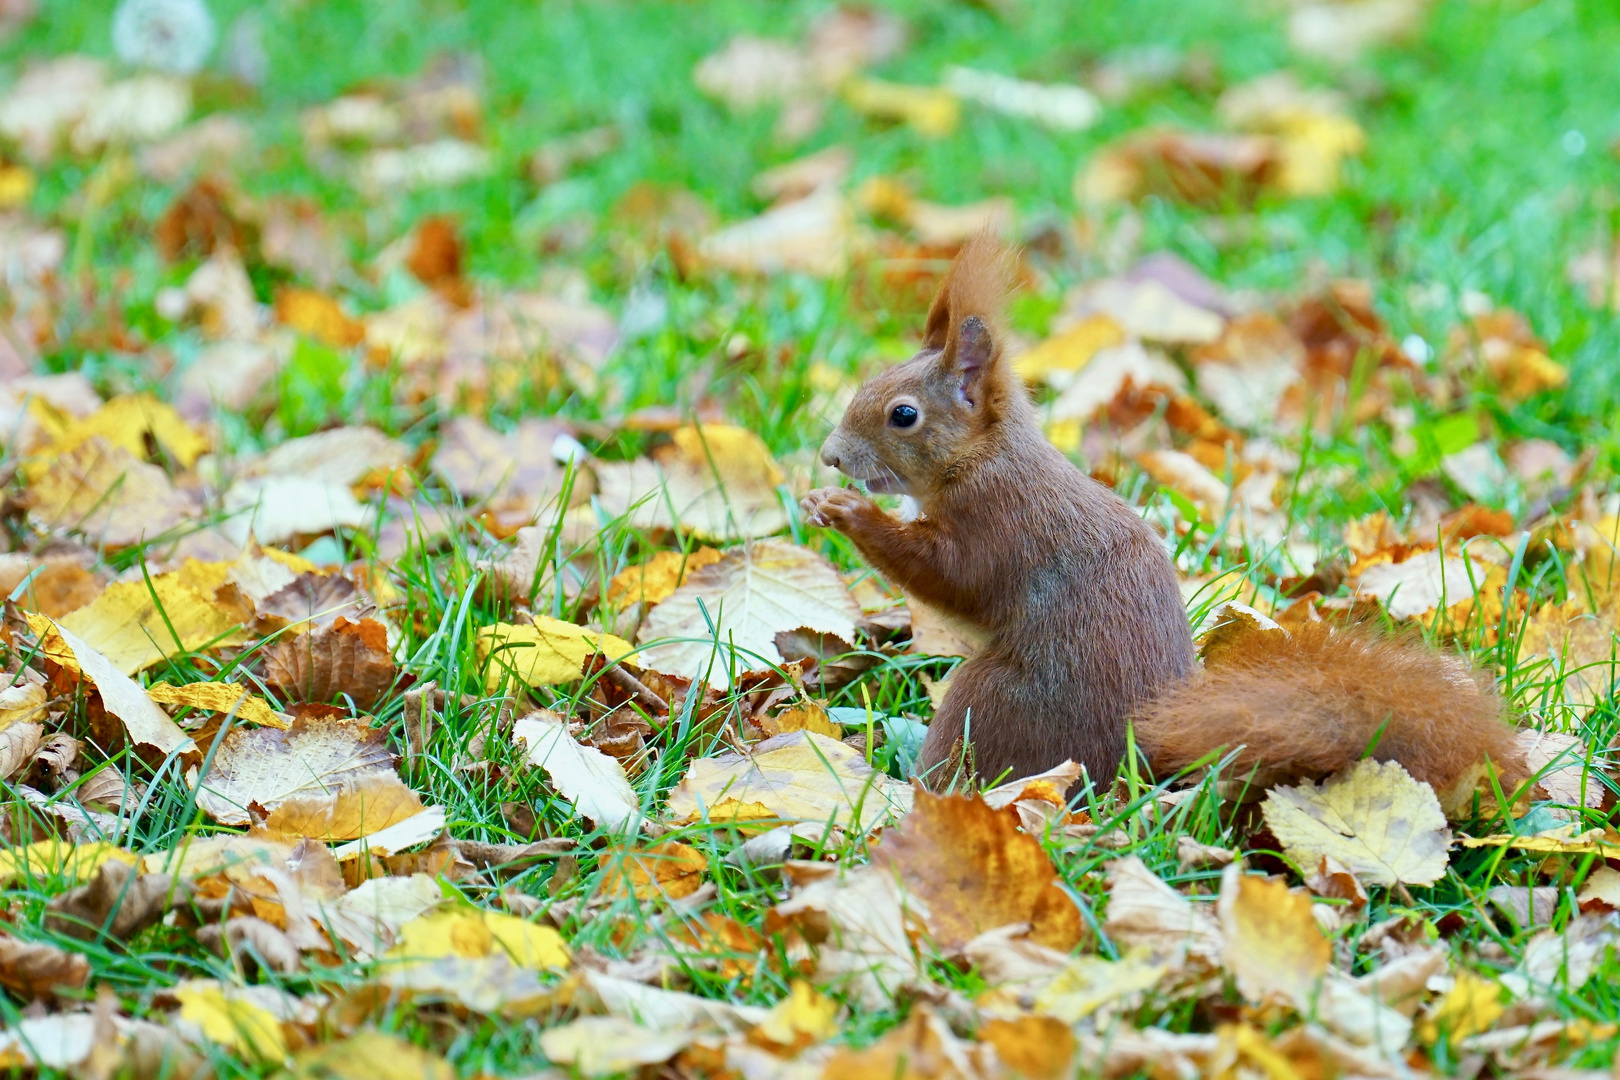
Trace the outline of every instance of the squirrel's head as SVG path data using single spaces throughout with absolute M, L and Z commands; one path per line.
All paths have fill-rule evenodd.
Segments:
M 909 360 L 882 371 L 862 385 L 839 424 L 821 448 L 821 460 L 879 493 L 909 494 L 924 501 L 981 445 L 984 437 L 1006 418 L 1028 408 L 1026 394 L 1007 362 L 996 327 L 1008 287 L 1008 252 L 990 235 L 982 232 L 964 247 L 943 282 L 927 317 L 923 348 Z

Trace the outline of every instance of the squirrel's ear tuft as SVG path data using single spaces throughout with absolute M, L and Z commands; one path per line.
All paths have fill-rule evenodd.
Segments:
M 1011 254 L 989 230 L 982 230 L 967 241 L 951 266 L 931 306 L 925 326 L 924 348 L 948 350 L 954 332 L 969 316 L 978 316 L 987 328 L 997 325 L 1011 284 Z

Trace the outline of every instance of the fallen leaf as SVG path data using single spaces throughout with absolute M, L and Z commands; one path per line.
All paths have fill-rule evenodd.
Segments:
M 870 78 L 856 78 L 848 81 L 842 87 L 842 98 L 856 111 L 874 119 L 905 123 L 927 138 L 940 138 L 952 134 L 960 120 L 960 102 L 953 92 L 935 88 L 903 85 Z
M 405 876 L 372 877 L 332 901 L 319 904 L 321 920 L 335 936 L 353 947 L 362 958 L 380 956 L 395 944 L 401 926 L 441 906 L 445 899 L 437 880 L 428 874 L 413 874 Z
M 1539 993 L 1558 992 L 1578 993 L 1594 975 L 1599 965 L 1620 937 L 1613 915 L 1582 914 L 1569 922 L 1561 931 L 1548 928 L 1537 933 L 1526 944 L 1517 967 L 1501 977 L 1501 983 L 1520 999 Z
M 48 839 L 29 844 L 10 846 L 0 851 L 0 882 L 10 882 L 19 877 L 36 878 L 63 876 L 75 886 L 89 881 L 107 861 L 117 861 L 134 866 L 138 857 L 131 852 L 104 841 L 75 844 L 56 839 Z
M 357 501 L 348 486 L 319 478 L 283 475 L 241 478 L 229 488 L 223 498 L 223 508 L 228 516 L 222 527 L 228 537 L 244 547 L 251 537 L 264 544 L 280 544 L 300 536 L 324 534 L 342 528 L 356 529 L 370 527 L 376 514 Z
M 794 979 L 789 988 L 789 994 L 772 1007 L 766 1018 L 749 1033 L 749 1040 L 783 1055 L 796 1054 L 810 1045 L 828 1040 L 837 1034 L 838 1001 L 820 993 L 804 979 Z
M 191 892 L 189 884 L 166 874 L 143 874 L 124 861 L 112 858 L 102 863 L 88 883 L 55 897 L 47 906 L 44 924 L 49 930 L 89 942 L 104 932 L 115 940 L 126 941 L 159 921 L 171 907 L 188 899 Z
M 1534 610 L 1525 624 L 1518 646 L 1521 658 L 1545 657 L 1552 665 L 1548 676 L 1557 682 L 1565 700 L 1579 706 L 1590 706 L 1609 697 L 1620 671 L 1620 650 L 1612 613 L 1608 611 L 1593 613 L 1577 598 L 1563 604 L 1547 603 Z
M 367 720 L 341 717 L 300 717 L 286 730 L 270 728 L 232 728 L 220 744 L 209 772 L 198 781 L 197 805 L 213 819 L 224 824 L 245 825 L 251 823 L 250 806 L 269 812 L 291 799 L 323 796 L 329 791 L 376 778 L 393 778 L 393 756 L 387 747 L 385 732 L 371 727 Z
M 412 962 L 452 956 L 479 958 L 502 952 L 518 966 L 539 970 L 567 968 L 571 961 L 570 953 L 562 938 L 554 929 L 501 913 L 475 909 L 458 908 L 429 912 L 403 923 L 397 930 L 397 942 L 387 955 L 392 959 Z
M 912 789 L 873 769 L 860 752 L 834 739 L 803 730 L 779 735 L 756 744 L 748 754 L 736 753 L 694 760 L 669 797 L 669 816 L 678 821 L 706 820 L 719 822 L 733 819 L 726 810 L 757 804 L 778 821 L 819 823 L 870 831 L 888 817 L 899 817 L 912 807 Z
M 910 932 L 921 916 L 908 902 L 894 874 L 869 865 L 847 873 L 834 873 L 809 883 L 767 914 L 764 929 L 768 935 L 791 929 L 815 944 L 815 980 L 819 985 L 845 987 L 865 1009 L 889 1008 L 893 994 L 916 979 L 921 971 Z
M 417 1080 L 456 1080 L 457 1070 L 441 1057 L 395 1035 L 363 1029 L 349 1038 L 319 1043 L 299 1051 L 292 1057 L 290 1066 L 278 1075 L 283 1080 L 398 1080 L 407 1076 Z
M 339 615 L 330 626 L 299 635 L 282 637 L 266 652 L 265 673 L 271 684 L 290 702 L 328 702 L 341 695 L 350 698 L 359 709 L 371 708 L 395 682 L 396 672 L 384 625 L 369 617 L 353 624 Z
M 633 1017 L 659 1030 L 692 1030 L 739 1034 L 750 1030 L 765 1019 L 768 1011 L 758 1006 L 739 1005 L 678 991 L 664 989 L 590 970 L 581 972 L 583 984 L 576 999 L 581 1007 L 625 1018 Z
M 1023 81 L 994 73 L 952 66 L 945 71 L 945 88 L 962 100 L 973 101 L 1003 115 L 1029 119 L 1054 130 L 1077 131 L 1090 127 L 1100 119 L 1103 107 L 1094 94 L 1082 87 L 1070 84 L 1045 84 Z
M 166 683 L 155 683 L 145 689 L 149 697 L 160 704 L 198 709 L 230 714 L 234 712 L 239 720 L 265 727 L 287 728 L 290 724 L 271 709 L 263 699 L 248 692 L 247 688 L 239 684 L 216 682 L 201 682 L 176 686 Z
M 245 997 L 230 994 L 226 988 L 214 980 L 190 980 L 175 987 L 172 993 L 180 1005 L 179 1016 L 182 1021 L 195 1025 L 206 1038 L 222 1047 L 242 1053 L 250 1058 L 268 1062 L 280 1061 L 287 1055 L 289 1047 L 279 1019 L 263 1006 Z
M 96 544 L 115 551 L 159 538 L 177 528 L 197 510 L 192 500 L 175 488 L 161 468 L 140 460 L 125 449 L 114 447 L 99 437 L 93 437 L 66 454 L 56 457 L 29 488 L 31 521 L 42 530 L 76 532 Z
M 629 783 L 622 765 L 614 758 L 594 748 L 581 745 L 568 732 L 567 726 L 554 714 L 541 710 L 515 721 L 513 736 L 525 749 L 527 763 L 545 770 L 553 787 L 583 815 L 603 828 L 621 832 L 640 815 L 640 799 Z
M 954 951 L 985 930 L 1011 923 L 1029 923 L 1029 936 L 1038 943 L 1064 952 L 1073 949 L 1084 936 L 1079 910 L 1060 884 L 1061 880 L 1037 837 L 1021 830 L 1016 812 L 991 809 L 982 798 L 939 796 L 920 789 L 915 791 L 913 808 L 894 829 L 885 832 L 873 863 L 898 873 L 909 893 L 925 903 L 930 933 L 943 950 Z
M 737 35 L 729 40 L 723 49 L 702 59 L 694 68 L 693 79 L 698 89 L 738 110 L 746 110 L 796 97 L 807 92 L 812 84 L 808 58 L 790 42 L 747 35 Z
M 972 1080 L 985 1075 L 994 1075 L 995 1059 L 985 1046 L 961 1041 L 946 1023 L 927 1006 L 915 1007 L 905 1022 L 892 1029 L 870 1046 L 861 1050 L 841 1049 L 826 1063 L 824 1076 L 848 1080 Z
M 832 278 L 845 272 L 853 233 L 852 214 L 843 194 L 829 186 L 798 200 L 774 207 L 757 217 L 727 226 L 702 238 L 697 245 L 697 254 L 706 264 L 735 273 L 765 275 L 792 272 Z
M 49 1001 L 59 996 L 58 991 L 83 991 L 89 977 L 89 963 L 82 954 L 67 952 L 49 943 L 24 941 L 8 933 L 0 933 L 0 985 L 25 1001 L 40 999 Z
M 1247 875 L 1240 863 L 1232 863 L 1224 870 L 1218 910 L 1224 938 L 1224 959 L 1241 992 L 1249 1001 L 1263 1004 L 1277 997 L 1303 1011 L 1308 1008 L 1315 989 L 1328 970 L 1332 950 L 1312 914 L 1312 900 L 1289 890 L 1284 880 Z
M 1432 1046 L 1443 1040 L 1455 1041 L 1489 1029 L 1506 1011 L 1500 1000 L 1502 992 L 1501 984 L 1466 971 L 1459 971 L 1452 989 L 1431 1008 L 1423 1020 L 1417 1025 L 1416 1032 L 1425 1045 Z
M 568 429 L 554 422 L 525 418 L 509 433 L 498 432 L 474 417 L 456 416 L 441 429 L 439 445 L 430 468 L 463 498 L 474 500 L 500 497 L 522 500 L 536 508 L 557 496 L 566 476 L 554 453 L 559 440 Z
M 1399 884 L 1428 885 L 1445 874 L 1448 863 L 1446 852 L 1452 839 L 1434 789 L 1411 778 L 1398 762 L 1380 763 L 1369 759 L 1319 785 L 1308 782 L 1297 787 L 1274 787 L 1261 807 L 1265 822 L 1296 866 L 1316 866 L 1322 857 L 1334 858 L 1364 882 L 1388 886 Z
M 70 1013 L 20 1019 L 15 1026 L 0 1031 L 0 1060 L 10 1068 L 33 1064 L 63 1071 L 72 1070 L 84 1064 L 91 1056 L 99 1035 L 95 1017 L 88 1013 Z
M 777 634 L 801 628 L 854 642 L 861 612 L 836 569 L 820 555 L 783 540 L 767 539 L 730 551 L 720 561 L 690 572 L 684 584 L 650 612 L 637 637 L 645 646 L 638 656 L 641 667 L 684 678 L 703 677 L 714 687 L 725 688 L 734 674 L 785 662 L 776 644 Z
M 1108 863 L 1109 901 L 1103 929 L 1112 941 L 1127 948 L 1140 948 L 1147 956 L 1170 961 L 1176 968 L 1189 961 L 1213 969 L 1218 967 L 1225 948 L 1222 931 L 1207 907 L 1195 905 L 1153 874 L 1136 855 Z
M 529 687 L 541 687 L 580 681 L 584 676 L 584 665 L 594 657 L 602 656 L 611 664 L 635 653 L 635 646 L 621 638 L 541 615 L 532 616 L 532 625 L 501 623 L 480 629 L 477 638 L 477 650 L 480 662 L 486 665 L 486 686 L 493 693 L 510 675 Z
M 1017 356 L 1014 369 L 1027 381 L 1046 383 L 1060 389 L 1067 387 L 1100 350 L 1124 344 L 1126 330 L 1109 316 L 1097 314 L 1082 318 L 1071 327 L 1056 334 Z
M 1352 62 L 1368 49 L 1397 42 L 1414 34 L 1422 24 L 1428 5 L 1422 0 L 1358 0 L 1352 4 L 1338 0 L 1308 0 L 1294 8 L 1288 19 L 1287 34 L 1290 45 L 1302 55 L 1339 64 Z
M 609 895 L 630 895 L 641 901 L 661 899 L 677 900 L 690 896 L 702 885 L 708 861 L 702 852 L 685 844 L 666 841 L 646 848 L 610 848 L 602 854 Z
M 307 837 L 328 843 L 355 840 L 372 835 L 422 813 L 424 809 L 419 797 L 396 776 L 389 774 L 376 774 L 348 783 L 319 795 L 304 795 L 283 799 L 265 818 L 262 828 L 273 834 L 291 837 Z
M 1037 1013 L 1057 1019 L 1068 1025 L 1076 1024 L 1105 1006 L 1151 990 L 1159 984 L 1170 970 L 1169 964 L 1149 960 L 1142 949 L 1135 949 L 1116 961 L 1088 955 L 1073 958 L 1051 978 L 1035 997 L 1033 1008 Z
M 638 1067 L 665 1063 L 692 1042 L 695 1033 L 684 1030 L 659 1030 L 646 1027 L 630 1019 L 616 1016 L 585 1016 L 545 1030 L 538 1038 L 548 1061 L 577 1070 L 577 1075 L 589 1077 L 618 1075 L 637 1071 Z
M 1200 133 L 1169 129 L 1150 129 L 1129 134 L 1096 152 L 1075 179 L 1075 196 L 1083 204 L 1103 204 L 1160 196 L 1212 208 L 1233 204 L 1250 205 L 1262 190 L 1275 183 L 1282 167 L 1279 142 L 1267 136 L 1229 133 Z
M 718 550 L 704 545 L 690 552 L 674 551 L 659 551 L 647 562 L 621 571 L 610 580 L 607 591 L 607 602 L 619 607 L 638 602 L 655 605 L 668 598 L 684 581 L 687 573 L 721 560 L 722 555 Z
M 24 613 L 30 628 L 39 638 L 41 653 L 70 672 L 81 674 L 94 684 L 108 713 L 119 718 L 132 742 L 153 747 L 165 755 L 195 750 L 194 743 L 153 701 L 137 684 L 94 649 L 68 630 L 39 615 Z
M 95 649 L 124 674 L 133 675 L 169 657 L 213 647 L 243 644 L 246 638 L 239 631 L 240 613 L 194 587 L 182 572 L 155 575 L 147 579 L 112 583 L 94 602 L 63 617 L 57 624 Z

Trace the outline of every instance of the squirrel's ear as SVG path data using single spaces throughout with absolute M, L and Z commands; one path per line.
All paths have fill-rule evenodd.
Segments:
M 954 342 L 946 351 L 946 360 L 962 380 L 962 393 L 970 403 L 977 403 L 983 383 L 990 367 L 998 353 L 991 328 L 979 316 L 974 315 L 963 320 L 957 328 Z
M 951 296 L 950 282 L 948 280 L 938 291 L 931 305 L 925 324 L 923 345 L 924 349 L 944 350 L 949 336 L 951 316 L 950 306 Z

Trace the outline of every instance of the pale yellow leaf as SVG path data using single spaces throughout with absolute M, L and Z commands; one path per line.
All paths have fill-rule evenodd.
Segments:
M 224 986 L 212 980 L 195 980 L 178 985 L 172 993 L 180 1003 L 180 1018 L 197 1026 L 208 1039 L 224 1047 L 266 1062 L 280 1061 L 288 1052 L 287 1041 L 276 1016 L 255 1002 L 237 996 L 227 996 Z
M 578 681 L 583 678 L 583 665 L 591 656 L 602 655 L 609 662 L 616 661 L 635 651 L 632 644 L 616 636 L 537 614 L 532 620 L 532 625 L 501 623 L 479 630 L 477 648 L 480 662 L 485 664 L 488 689 L 494 692 L 509 672 L 527 686 L 538 687 Z
M 10 881 L 20 877 L 42 878 L 63 876 L 74 885 L 80 885 L 90 880 L 102 864 L 112 859 L 133 866 L 139 858 L 135 854 L 104 841 L 95 841 L 76 845 L 64 840 L 50 839 L 29 844 L 8 847 L 0 851 L 0 881 Z
M 397 942 L 388 955 L 395 960 L 430 960 L 450 956 L 477 958 L 503 952 L 517 965 L 533 969 L 566 968 L 570 962 L 570 953 L 562 938 L 554 929 L 498 912 L 474 909 L 458 908 L 424 914 L 399 925 L 397 932 Z
M 125 674 L 130 676 L 168 657 L 216 646 L 242 644 L 247 638 L 239 631 L 240 613 L 193 587 L 179 572 L 156 575 L 148 579 L 112 583 L 95 601 L 63 617 L 57 624 L 82 638 Z
M 1089 955 L 1072 958 L 1035 997 L 1034 1011 L 1055 1017 L 1072 1026 L 1104 1006 L 1154 988 L 1170 970 L 1168 964 L 1150 961 L 1142 950 L 1127 953 L 1118 961 L 1110 961 L 1099 956 Z
M 735 753 L 695 760 L 669 797 L 669 815 L 679 821 L 701 820 L 716 807 L 728 801 L 762 804 L 783 822 L 803 821 L 856 827 L 866 833 L 889 817 L 897 818 L 911 809 L 912 789 L 869 766 L 860 752 L 832 738 L 803 730 L 782 734 L 755 745 L 748 754 Z
M 1314 868 L 1324 856 L 1336 859 L 1364 882 L 1388 886 L 1397 884 L 1428 885 L 1444 876 L 1448 863 L 1446 854 L 1451 838 L 1440 803 L 1432 788 L 1412 778 L 1398 762 L 1380 763 L 1369 759 L 1319 785 L 1307 782 L 1297 787 L 1274 787 L 1261 807 L 1266 823 L 1296 865 Z
M 1240 863 L 1233 862 L 1224 871 L 1218 911 L 1225 940 L 1224 959 L 1241 992 L 1251 1001 L 1262 1004 L 1277 998 L 1300 1009 L 1307 1008 L 1313 991 L 1328 969 L 1332 950 L 1313 916 L 1311 898 L 1291 892 L 1283 880 L 1246 875 Z
M 731 551 L 720 561 L 689 573 L 684 584 L 650 612 L 637 637 L 645 647 L 638 657 L 639 666 L 682 678 L 705 677 L 713 687 L 727 686 L 733 666 L 738 673 L 784 662 L 776 643 L 777 634 L 802 628 L 854 642 L 861 611 L 836 569 L 819 554 L 780 539 L 767 539 Z
M 586 817 L 601 827 L 620 830 L 640 814 L 640 800 L 627 778 L 622 765 L 614 758 L 594 748 L 581 745 L 569 734 L 566 725 L 554 714 L 542 710 L 517 720 L 512 734 L 525 749 L 528 763 L 545 770 L 554 788 Z
M 213 682 L 202 682 L 176 686 L 166 683 L 156 683 L 146 689 L 149 697 L 157 703 L 225 713 L 235 712 L 239 720 L 267 727 L 286 728 L 290 725 L 261 698 L 251 694 L 240 684 Z
M 166 754 L 194 750 L 194 743 L 153 701 L 142 688 L 92 647 L 65 628 L 40 615 L 24 613 L 29 627 L 40 639 L 40 651 L 48 658 L 72 672 L 81 674 L 95 685 L 108 712 L 121 720 L 130 739 L 138 744 L 151 746 Z
M 696 1033 L 684 1030 L 666 1031 L 650 1029 L 630 1019 L 614 1016 L 586 1016 L 546 1030 L 540 1034 L 540 1044 L 550 1062 L 577 1070 L 577 1074 L 588 1077 L 611 1076 L 635 1072 L 639 1067 L 664 1063 L 690 1044 Z

